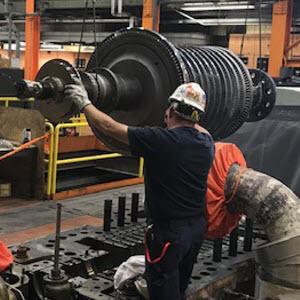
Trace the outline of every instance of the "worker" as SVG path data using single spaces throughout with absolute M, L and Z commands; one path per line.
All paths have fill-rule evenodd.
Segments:
M 132 155 L 145 158 L 145 191 L 146 213 L 148 224 L 145 239 L 146 269 L 145 276 L 147 283 L 150 300 L 181 300 L 186 299 L 185 292 L 188 286 L 194 263 L 201 246 L 207 227 L 205 215 L 205 197 L 207 186 L 207 176 L 213 160 L 214 152 L 214 144 L 211 135 L 203 128 L 198 123 L 205 110 L 206 102 L 206 94 L 197 83 L 181 84 L 169 98 L 169 106 L 166 110 L 164 120 L 167 128 L 155 127 L 132 127 L 118 122 L 96 108 L 88 98 L 88 94 L 82 84 L 76 80 L 76 84 L 65 86 L 65 97 L 71 99 L 86 116 L 89 123 L 94 132 L 98 132 L 129 145 Z

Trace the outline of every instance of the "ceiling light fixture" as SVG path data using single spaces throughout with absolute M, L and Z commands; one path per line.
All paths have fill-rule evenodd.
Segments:
M 215 5 L 217 4 L 210 6 L 185 6 L 181 7 L 181 10 L 186 11 L 207 11 L 226 10 L 242 10 L 251 9 L 255 9 L 255 6 L 253 5 L 246 5 L 248 4 L 242 5 Z

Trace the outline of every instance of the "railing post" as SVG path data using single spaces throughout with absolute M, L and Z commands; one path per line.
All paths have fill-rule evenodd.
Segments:
M 49 146 L 48 161 L 48 165 L 47 184 L 47 192 L 46 190 L 47 199 L 50 199 L 51 197 L 52 180 L 53 168 L 53 158 L 54 134 L 54 127 L 51 123 L 47 122 L 46 121 L 46 125 L 49 129 L 50 136 L 49 139 Z
M 58 157 L 59 139 L 59 132 L 61 125 L 62 124 L 57 124 L 54 131 L 54 142 L 53 157 L 53 161 L 52 180 L 52 187 L 51 196 L 53 197 L 55 195 L 56 191 L 57 171 L 57 163 Z
M 139 170 L 138 177 L 141 178 L 143 177 L 144 169 L 144 159 L 145 158 L 141 157 L 139 159 Z
M 49 143 L 53 145 L 52 156 L 48 158 L 52 158 L 52 169 L 50 169 L 50 174 L 52 177 L 51 182 L 51 186 L 50 191 L 51 189 L 50 197 L 53 198 L 56 192 L 57 178 L 57 173 L 58 165 L 68 164 L 101 159 L 107 159 L 116 158 L 122 156 L 122 155 L 118 153 L 114 153 L 97 155 L 88 156 L 65 159 L 58 159 L 59 149 L 59 132 L 61 128 L 76 127 L 81 127 L 89 125 L 87 122 L 80 121 L 79 123 L 78 121 L 74 123 L 62 123 L 57 125 L 54 129 L 54 133 L 52 138 L 52 142 Z M 139 159 L 139 170 L 138 177 L 141 178 L 143 177 L 144 167 L 144 160 L 141 156 Z M 48 192 L 49 185 L 47 188 L 47 194 Z

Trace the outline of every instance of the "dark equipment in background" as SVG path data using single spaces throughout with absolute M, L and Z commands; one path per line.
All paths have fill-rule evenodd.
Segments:
M 267 57 L 257 57 L 257 59 L 256 68 L 257 68 L 265 72 L 268 72 L 269 62 L 269 58 Z
M 0 68 L 0 78 L 1 82 L 0 89 L 0 96 L 3 97 L 15 97 L 16 93 L 15 82 L 23 79 L 24 77 L 24 71 L 23 69 L 13 68 Z
M 292 86 L 290 87 L 297 86 L 295 87 L 300 86 L 300 68 L 298 67 L 282 67 L 280 72 L 280 76 L 277 80 L 276 78 L 276 84 L 279 86 Z

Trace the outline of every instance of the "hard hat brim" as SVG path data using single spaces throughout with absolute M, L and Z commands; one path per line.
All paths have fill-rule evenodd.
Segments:
M 171 97 L 168 99 L 169 103 L 171 103 L 175 101 L 177 101 L 177 102 L 189 105 L 201 111 L 201 112 L 205 112 L 205 108 L 204 108 L 200 105 L 199 105 L 196 103 L 195 102 L 184 99 L 181 98 L 181 99 L 173 97 Z

